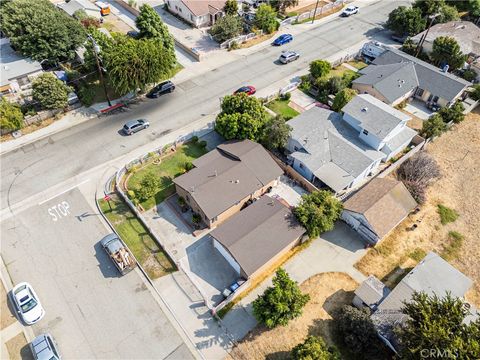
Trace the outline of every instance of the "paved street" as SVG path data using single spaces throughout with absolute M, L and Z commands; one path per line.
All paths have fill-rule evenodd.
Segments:
M 384 32 L 381 26 L 387 15 L 400 2 L 380 1 L 364 7 L 359 15 L 349 18 L 336 18 L 316 28 L 296 36 L 289 47 L 298 51 L 303 55 L 298 62 L 283 66 L 274 64 L 281 51 L 287 48 L 277 48 L 266 46 L 261 50 L 240 60 L 227 64 L 205 74 L 178 84 L 175 93 L 156 100 L 149 100 L 135 106 L 128 112 L 90 121 L 1 156 L 2 168 L 0 194 L 1 196 L 1 210 L 5 208 L 108 161 L 119 157 L 168 133 L 203 118 L 211 120 L 219 108 L 219 98 L 230 93 L 243 84 L 252 84 L 260 90 L 307 67 L 308 63 L 317 58 L 327 57 L 367 39 L 382 39 Z M 147 118 L 151 124 L 149 129 L 130 137 L 123 137 L 118 132 L 125 121 L 133 118 Z
M 108 232 L 100 219 L 96 209 L 92 208 L 78 189 L 74 189 L 39 204 L 32 204 L 29 209 L 1 223 L 2 256 L 13 282 L 28 281 L 34 286 L 46 312 L 45 318 L 33 327 L 35 334 L 50 332 L 56 339 L 65 359 L 118 359 L 122 358 L 167 359 L 194 359 L 189 349 L 149 291 L 136 270 L 120 278 L 115 267 L 98 243 Z

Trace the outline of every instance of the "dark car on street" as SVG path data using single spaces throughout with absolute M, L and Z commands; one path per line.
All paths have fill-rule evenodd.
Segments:
M 238 89 L 234 92 L 234 95 L 238 95 L 239 94 L 244 93 L 248 95 L 252 95 L 256 93 L 256 91 L 255 87 L 251 86 L 244 86 Z
M 131 135 L 141 130 L 145 129 L 149 127 L 149 122 L 144 119 L 140 119 L 136 120 L 128 121 L 123 127 L 123 132 L 127 135 Z
M 175 85 L 170 81 L 166 81 L 159 84 L 152 89 L 146 96 L 149 98 L 156 98 L 164 94 L 168 93 L 172 93 L 175 89 Z
M 283 34 L 276 38 L 272 44 L 272 45 L 276 46 L 280 46 L 290 42 L 293 40 L 293 36 L 290 34 Z

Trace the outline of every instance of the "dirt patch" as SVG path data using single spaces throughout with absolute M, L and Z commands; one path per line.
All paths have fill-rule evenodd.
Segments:
M 4 329 L 15 322 L 17 320 L 16 319 L 12 314 L 9 308 L 8 304 L 8 300 L 7 293 L 2 283 L 0 283 L 0 294 L 1 298 L 0 311 L 0 319 L 1 317 L 0 325 L 1 329 Z
M 251 40 L 249 40 L 243 43 L 239 44 L 239 48 L 248 48 L 263 42 L 271 38 L 275 35 L 276 35 L 276 32 L 273 32 L 275 33 L 261 35 Z
M 355 266 L 366 275 L 373 274 L 380 278 L 394 283 L 398 282 L 399 273 L 406 273 L 417 261 L 412 261 L 413 253 L 419 249 L 427 252 L 432 251 L 442 254 L 451 245 L 452 239 L 448 232 L 456 231 L 464 236 L 463 244 L 455 257 L 449 260 L 453 265 L 473 280 L 474 284 L 471 290 L 467 295 L 467 299 L 476 305 L 480 306 L 480 245 L 478 239 L 478 229 L 480 229 L 480 162 L 478 156 L 480 152 L 480 115 L 476 112 L 467 116 L 465 121 L 460 124 L 453 126 L 451 130 L 443 135 L 428 146 L 427 151 L 437 160 L 442 172 L 443 177 L 430 187 L 427 194 L 427 202 L 421 206 L 420 212 L 410 216 L 387 238 L 379 246 L 369 251 Z M 438 212 L 438 204 L 442 204 L 458 212 L 459 218 L 455 221 L 445 225 L 441 224 Z M 415 223 L 416 230 L 410 230 Z M 393 276 L 398 279 L 388 279 Z
M 33 356 L 28 346 L 27 341 L 23 333 L 21 333 L 16 336 L 12 338 L 5 343 L 9 356 L 11 360 L 28 360 L 32 359 L 33 360 Z
M 47 119 L 22 128 L 21 131 L 22 135 L 25 135 L 31 133 L 48 126 L 52 124 L 57 119 L 54 117 Z M 11 134 L 7 134 L 0 137 L 0 142 L 3 142 L 13 140 L 14 138 Z
M 301 317 L 292 321 L 285 327 L 280 327 L 270 330 L 262 326 L 258 326 L 247 335 L 245 339 L 236 346 L 230 354 L 231 358 L 237 360 L 266 359 L 287 359 L 290 351 L 296 345 L 304 340 L 307 335 L 322 336 L 328 344 L 333 345 L 332 314 L 345 304 L 350 304 L 353 298 L 353 292 L 358 285 L 351 277 L 343 273 L 321 273 L 310 278 L 300 285 L 302 292 L 310 294 L 311 299 L 305 307 Z
M 317 2 L 316 0 L 300 0 L 297 6 L 293 7 L 290 7 L 286 9 L 286 13 L 293 12 L 295 12 L 300 15 L 301 14 L 309 11 L 314 10 Z M 330 2 L 328 1 L 319 1 L 318 4 L 318 9 L 328 4 Z

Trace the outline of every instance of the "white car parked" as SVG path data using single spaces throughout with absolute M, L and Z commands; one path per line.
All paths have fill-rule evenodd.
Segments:
M 350 5 L 342 11 L 341 16 L 344 17 L 348 17 L 352 15 L 356 14 L 360 11 L 359 10 L 358 6 Z
M 30 325 L 34 324 L 43 318 L 45 312 L 43 308 L 37 295 L 30 284 L 26 282 L 22 282 L 15 286 L 11 291 L 14 304 L 16 308 L 19 315 L 26 324 Z

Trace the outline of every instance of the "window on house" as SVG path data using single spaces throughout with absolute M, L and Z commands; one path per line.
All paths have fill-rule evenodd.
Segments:
M 363 132 L 363 134 L 367 135 L 370 133 L 368 131 L 364 129 Z
M 301 163 L 300 162 L 299 167 L 302 169 L 304 169 L 304 165 Z

